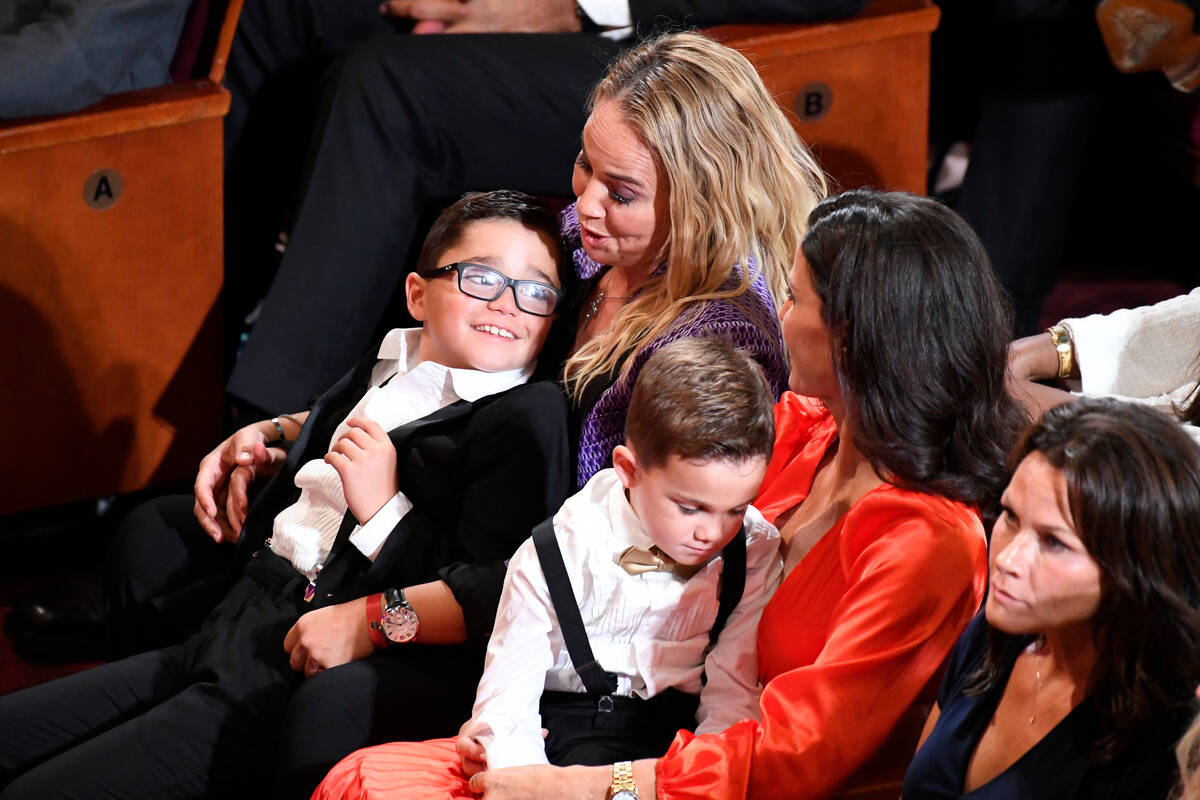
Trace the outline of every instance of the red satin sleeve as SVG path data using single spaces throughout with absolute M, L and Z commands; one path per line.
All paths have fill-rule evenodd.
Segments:
M 761 699 L 761 723 L 743 721 L 721 733 L 696 736 L 681 732 L 656 767 L 658 797 L 662 800 L 811 798 L 827 796 L 869 758 L 930 680 L 979 606 L 986 581 L 986 547 L 979 518 L 963 505 L 883 485 L 860 500 L 787 577 L 765 611 L 760 631 L 760 661 L 765 666 L 778 654 L 763 651 L 793 647 L 787 627 L 797 630 L 795 640 L 803 640 L 815 626 L 825 639 L 815 657 L 769 678 Z M 810 625 L 808 615 L 828 614 L 829 626 Z M 831 569 L 821 572 L 822 558 Z M 831 607 L 819 608 L 823 597 Z

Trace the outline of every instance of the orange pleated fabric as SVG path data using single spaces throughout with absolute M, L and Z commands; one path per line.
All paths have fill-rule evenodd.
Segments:
M 829 795 L 873 753 L 931 680 L 980 604 L 986 583 L 986 544 L 978 514 L 959 502 L 882 485 L 859 500 L 793 569 L 764 610 L 758 637 L 760 676 L 765 685 L 761 701 L 761 722 L 743 721 L 721 733 L 698 736 L 681 731 L 656 769 L 659 800 L 752 800 L 820 798 Z M 338 764 L 313 796 L 322 800 L 396 797 L 473 799 L 450 739 L 419 743 L 395 743 L 359 751 Z M 757 505 L 769 521 L 807 497 L 817 465 L 838 434 L 832 418 L 815 400 L 786 393 L 776 408 L 776 447 Z
M 467 777 L 460 768 L 453 737 L 419 742 L 398 742 L 358 750 L 335 765 L 313 794 L 313 800 L 360 800 L 390 798 L 421 798 L 459 800 L 477 800 L 478 796 L 469 790 Z
M 827 797 L 877 750 L 902 715 L 928 685 L 981 602 L 986 582 L 986 546 L 979 515 L 961 503 L 885 485 L 862 497 L 786 577 L 763 613 L 758 636 L 760 675 L 765 685 L 761 701 L 761 723 L 744 721 L 719 734 L 698 736 L 681 731 L 656 769 L 660 800 L 807 798 Z M 819 461 L 837 435 L 832 418 L 816 401 L 787 393 L 776 407 L 777 437 L 774 457 L 756 504 L 770 520 L 806 497 Z

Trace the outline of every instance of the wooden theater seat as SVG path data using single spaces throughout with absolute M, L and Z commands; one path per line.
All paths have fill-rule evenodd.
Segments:
M 784 108 L 794 112 L 796 128 L 835 182 L 834 190 L 866 186 L 923 193 L 926 189 L 930 53 L 930 34 L 937 25 L 940 11 L 928 0 L 874 0 L 858 15 L 847 20 L 802 24 L 725 25 L 707 29 L 707 34 L 747 55 Z
M 201 20 L 213 33 L 210 59 L 200 65 L 204 77 L 112 96 L 77 112 L 0 123 L 0 313 L 3 317 L 0 406 L 6 456 L 0 460 L 0 514 L 134 490 L 156 483 L 187 478 L 220 432 L 221 357 L 217 300 L 222 283 L 222 120 L 231 99 L 220 83 L 242 0 L 211 3 L 212 18 Z M 190 37 L 191 56 L 204 37 Z

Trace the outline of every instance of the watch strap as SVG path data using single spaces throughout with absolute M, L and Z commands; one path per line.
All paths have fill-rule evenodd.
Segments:
M 378 649 L 387 648 L 391 643 L 384 633 L 382 626 L 382 607 L 383 593 L 375 593 L 366 598 L 366 615 L 369 637 L 373 645 Z
M 637 786 L 634 777 L 631 761 L 614 762 L 612 769 L 613 773 L 612 782 L 607 796 L 611 798 L 622 792 L 631 793 L 635 798 L 637 794 Z
M 383 605 L 384 610 L 402 607 L 412 609 L 411 605 L 407 600 L 403 590 L 398 588 L 389 588 L 382 593 L 384 602 Z

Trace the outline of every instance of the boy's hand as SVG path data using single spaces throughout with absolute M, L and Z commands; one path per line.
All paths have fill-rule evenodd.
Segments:
M 360 598 L 356 600 L 313 610 L 302 615 L 287 633 L 283 642 L 284 650 L 290 654 L 290 664 L 294 670 L 303 672 L 307 679 L 320 671 L 369 656 L 375 650 L 367 630 L 365 603 L 369 598 Z
M 396 451 L 386 432 L 377 422 L 361 417 L 353 417 L 347 423 L 351 429 L 338 440 L 323 459 L 339 473 L 348 507 L 360 524 L 368 522 L 382 506 L 396 494 L 398 488 Z
M 248 487 L 259 477 L 272 475 L 287 456 L 281 448 L 266 448 L 267 437 L 257 422 L 240 429 L 220 444 L 201 461 L 194 486 L 194 513 L 202 528 L 217 542 L 237 540 L 243 525 L 248 504 Z
M 461 768 L 465 775 L 469 777 L 486 769 L 487 767 L 485 749 L 482 744 L 475 736 L 476 721 L 470 718 L 460 728 L 456 741 L 456 750 L 458 754 Z

